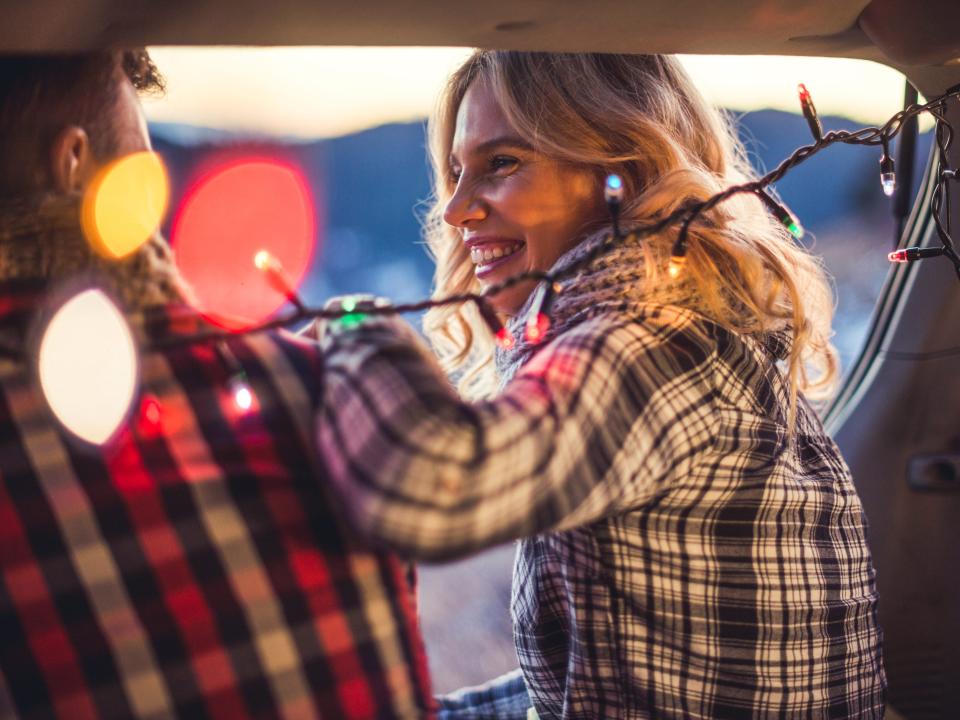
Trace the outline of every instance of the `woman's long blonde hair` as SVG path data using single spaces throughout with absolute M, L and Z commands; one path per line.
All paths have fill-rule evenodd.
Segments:
M 430 150 L 434 176 L 434 195 L 426 221 L 426 240 L 436 262 L 434 297 L 479 290 L 473 266 L 458 229 L 444 224 L 441 215 L 455 188 L 448 163 L 458 109 L 471 82 L 486 82 L 512 126 L 542 154 L 596 171 L 598 187 L 607 173 L 616 172 L 626 184 L 621 220 L 624 227 L 652 223 L 691 201 L 698 201 L 755 176 L 736 137 L 723 116 L 705 102 L 675 58 L 655 55 L 567 54 L 484 50 L 475 52 L 451 77 L 430 123 Z M 789 329 L 793 338 L 788 362 L 792 421 L 796 391 L 823 395 L 832 389 L 838 374 L 836 352 L 830 342 L 833 307 L 832 293 L 821 264 L 774 219 L 756 197 L 740 195 L 726 201 L 690 227 L 687 257 L 682 278 L 672 281 L 666 270 L 678 227 L 642 239 L 645 278 L 643 296 L 651 301 L 686 307 L 735 332 L 748 334 Z M 448 372 L 459 377 L 462 391 L 474 397 L 490 394 L 497 385 L 492 365 L 493 338 L 472 305 L 439 307 L 428 312 L 423 326 Z

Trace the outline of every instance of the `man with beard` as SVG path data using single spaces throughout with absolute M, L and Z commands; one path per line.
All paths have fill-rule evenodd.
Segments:
M 0 356 L 0 680 L 0 713 L 27 717 L 416 717 L 429 713 L 430 695 L 412 593 L 404 568 L 395 556 L 373 551 L 344 531 L 326 495 L 324 465 L 312 446 L 323 384 L 323 358 L 315 343 L 283 333 L 264 333 L 212 342 L 177 343 L 177 336 L 211 329 L 188 305 L 168 247 L 158 233 L 127 259 L 110 262 L 92 251 L 79 222 L 82 196 L 99 171 L 114 159 L 151 148 L 137 92 L 161 91 L 164 83 L 145 50 L 118 50 L 59 56 L 0 58 L 0 339 L 7 353 Z M 115 298 L 137 336 L 156 349 L 140 353 L 140 389 L 128 419 L 102 447 L 82 446 L 59 424 L 44 400 L 29 351 L 21 353 L 39 310 L 60 285 L 85 277 Z M 236 370 L 244 372 L 258 402 L 250 412 L 233 415 L 222 397 Z

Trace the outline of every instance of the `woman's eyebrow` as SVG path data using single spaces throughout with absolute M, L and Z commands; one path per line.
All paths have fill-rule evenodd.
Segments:
M 484 154 L 496 148 L 513 148 L 532 152 L 536 149 L 529 142 L 517 136 L 511 135 L 505 135 L 489 139 L 470 149 L 470 154 Z M 457 157 L 452 151 L 448 157 L 448 165 L 453 166 L 458 163 Z
M 517 136 L 509 135 L 511 136 L 499 136 L 483 142 L 478 145 L 474 148 L 474 152 L 480 153 L 484 153 L 499 147 L 510 147 L 529 151 L 533 151 L 534 148 L 531 143 Z

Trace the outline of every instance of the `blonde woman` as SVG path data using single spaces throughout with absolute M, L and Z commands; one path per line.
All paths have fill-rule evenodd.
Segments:
M 511 606 L 520 671 L 441 700 L 444 717 L 564 718 L 881 717 L 884 688 L 874 577 L 861 506 L 844 463 L 804 396 L 829 387 L 837 372 L 830 340 L 832 299 L 822 268 L 751 196 L 723 203 L 691 226 L 685 267 L 675 278 L 667 271 L 677 229 L 621 244 L 562 285 L 546 337 L 536 345 L 521 339 L 536 286 L 525 282 L 497 294 L 492 302 L 519 340 L 513 348 L 493 350 L 492 336 L 471 306 L 437 308 L 427 317 L 426 330 L 444 364 L 443 370 L 404 322 L 394 317 L 331 325 L 325 336 L 328 372 L 321 450 L 350 519 L 368 535 L 414 558 L 443 561 L 519 538 Z M 428 238 L 437 260 L 436 296 L 481 291 L 525 270 L 559 270 L 574 263 L 610 233 L 602 179 L 615 172 L 625 181 L 621 224 L 640 227 L 744 179 L 749 172 L 723 118 L 706 105 L 674 59 L 660 56 L 578 55 L 481 51 L 454 73 L 431 126 L 436 198 Z M 460 378 L 461 395 L 452 390 L 447 373 Z

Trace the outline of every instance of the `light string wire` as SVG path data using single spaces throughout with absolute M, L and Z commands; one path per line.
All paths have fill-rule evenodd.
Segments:
M 312 320 L 336 320 L 361 312 L 365 315 L 385 316 L 420 312 L 442 306 L 475 303 L 478 308 L 489 308 L 489 297 L 529 280 L 552 284 L 575 276 L 616 246 L 660 233 L 675 224 L 681 223 L 676 245 L 686 245 L 688 228 L 699 218 L 733 196 L 750 193 L 762 194 L 794 168 L 828 147 L 838 144 L 886 147 L 904 128 L 906 120 L 925 112 L 930 113 L 936 121 L 935 139 L 937 144 L 937 184 L 931 203 L 931 212 L 942 247 L 931 250 L 951 260 L 960 279 L 960 260 L 950 234 L 949 183 L 960 181 L 960 173 L 950 168 L 948 154 L 953 138 L 953 128 L 946 119 L 947 101 L 960 97 L 960 84 L 924 104 L 913 104 L 896 113 L 882 127 L 869 126 L 853 131 L 831 131 L 815 138 L 815 142 L 797 149 L 774 169 L 758 179 L 731 186 L 704 200 L 686 204 L 656 222 L 610 233 L 577 260 L 553 272 L 534 270 L 526 271 L 489 286 L 481 293 L 458 293 L 439 298 L 389 305 L 363 303 L 362 307 L 312 308 L 303 304 L 292 290 L 286 296 L 295 309 L 271 320 L 236 331 L 211 330 L 148 341 L 143 349 L 157 351 L 199 343 L 223 341 L 235 336 L 280 329 Z M 17 357 L 23 356 L 22 348 L 9 347 L 4 342 L 0 347 L 0 354 Z
M 942 95 L 923 104 L 913 104 L 896 113 L 882 127 L 869 126 L 853 131 L 830 131 L 810 145 L 800 147 L 774 169 L 758 179 L 729 187 L 705 200 L 685 205 L 656 222 L 607 235 L 579 259 L 558 270 L 550 272 L 533 270 L 520 273 L 488 287 L 481 293 L 459 293 L 440 298 L 383 306 L 364 304 L 363 314 L 380 316 L 414 313 L 442 306 L 475 303 L 479 307 L 487 304 L 490 297 L 521 283 L 533 280 L 543 283 L 556 283 L 577 275 L 601 256 L 618 245 L 660 233 L 674 224 L 682 223 L 679 238 L 685 242 L 687 230 L 701 216 L 735 195 L 761 192 L 784 177 L 788 172 L 826 148 L 836 144 L 872 146 L 885 146 L 903 130 L 906 120 L 927 111 L 936 119 L 938 178 L 931 209 L 942 246 L 938 250 L 953 263 L 960 279 L 960 261 L 949 233 L 948 183 L 960 179 L 948 167 L 948 153 L 953 137 L 953 130 L 945 117 L 947 101 L 960 97 L 960 85 L 951 88 Z M 148 347 L 157 350 L 199 342 L 207 342 L 242 334 L 280 329 L 309 320 L 336 320 L 357 312 L 356 309 L 303 307 L 293 312 L 238 332 L 210 331 L 156 341 Z

